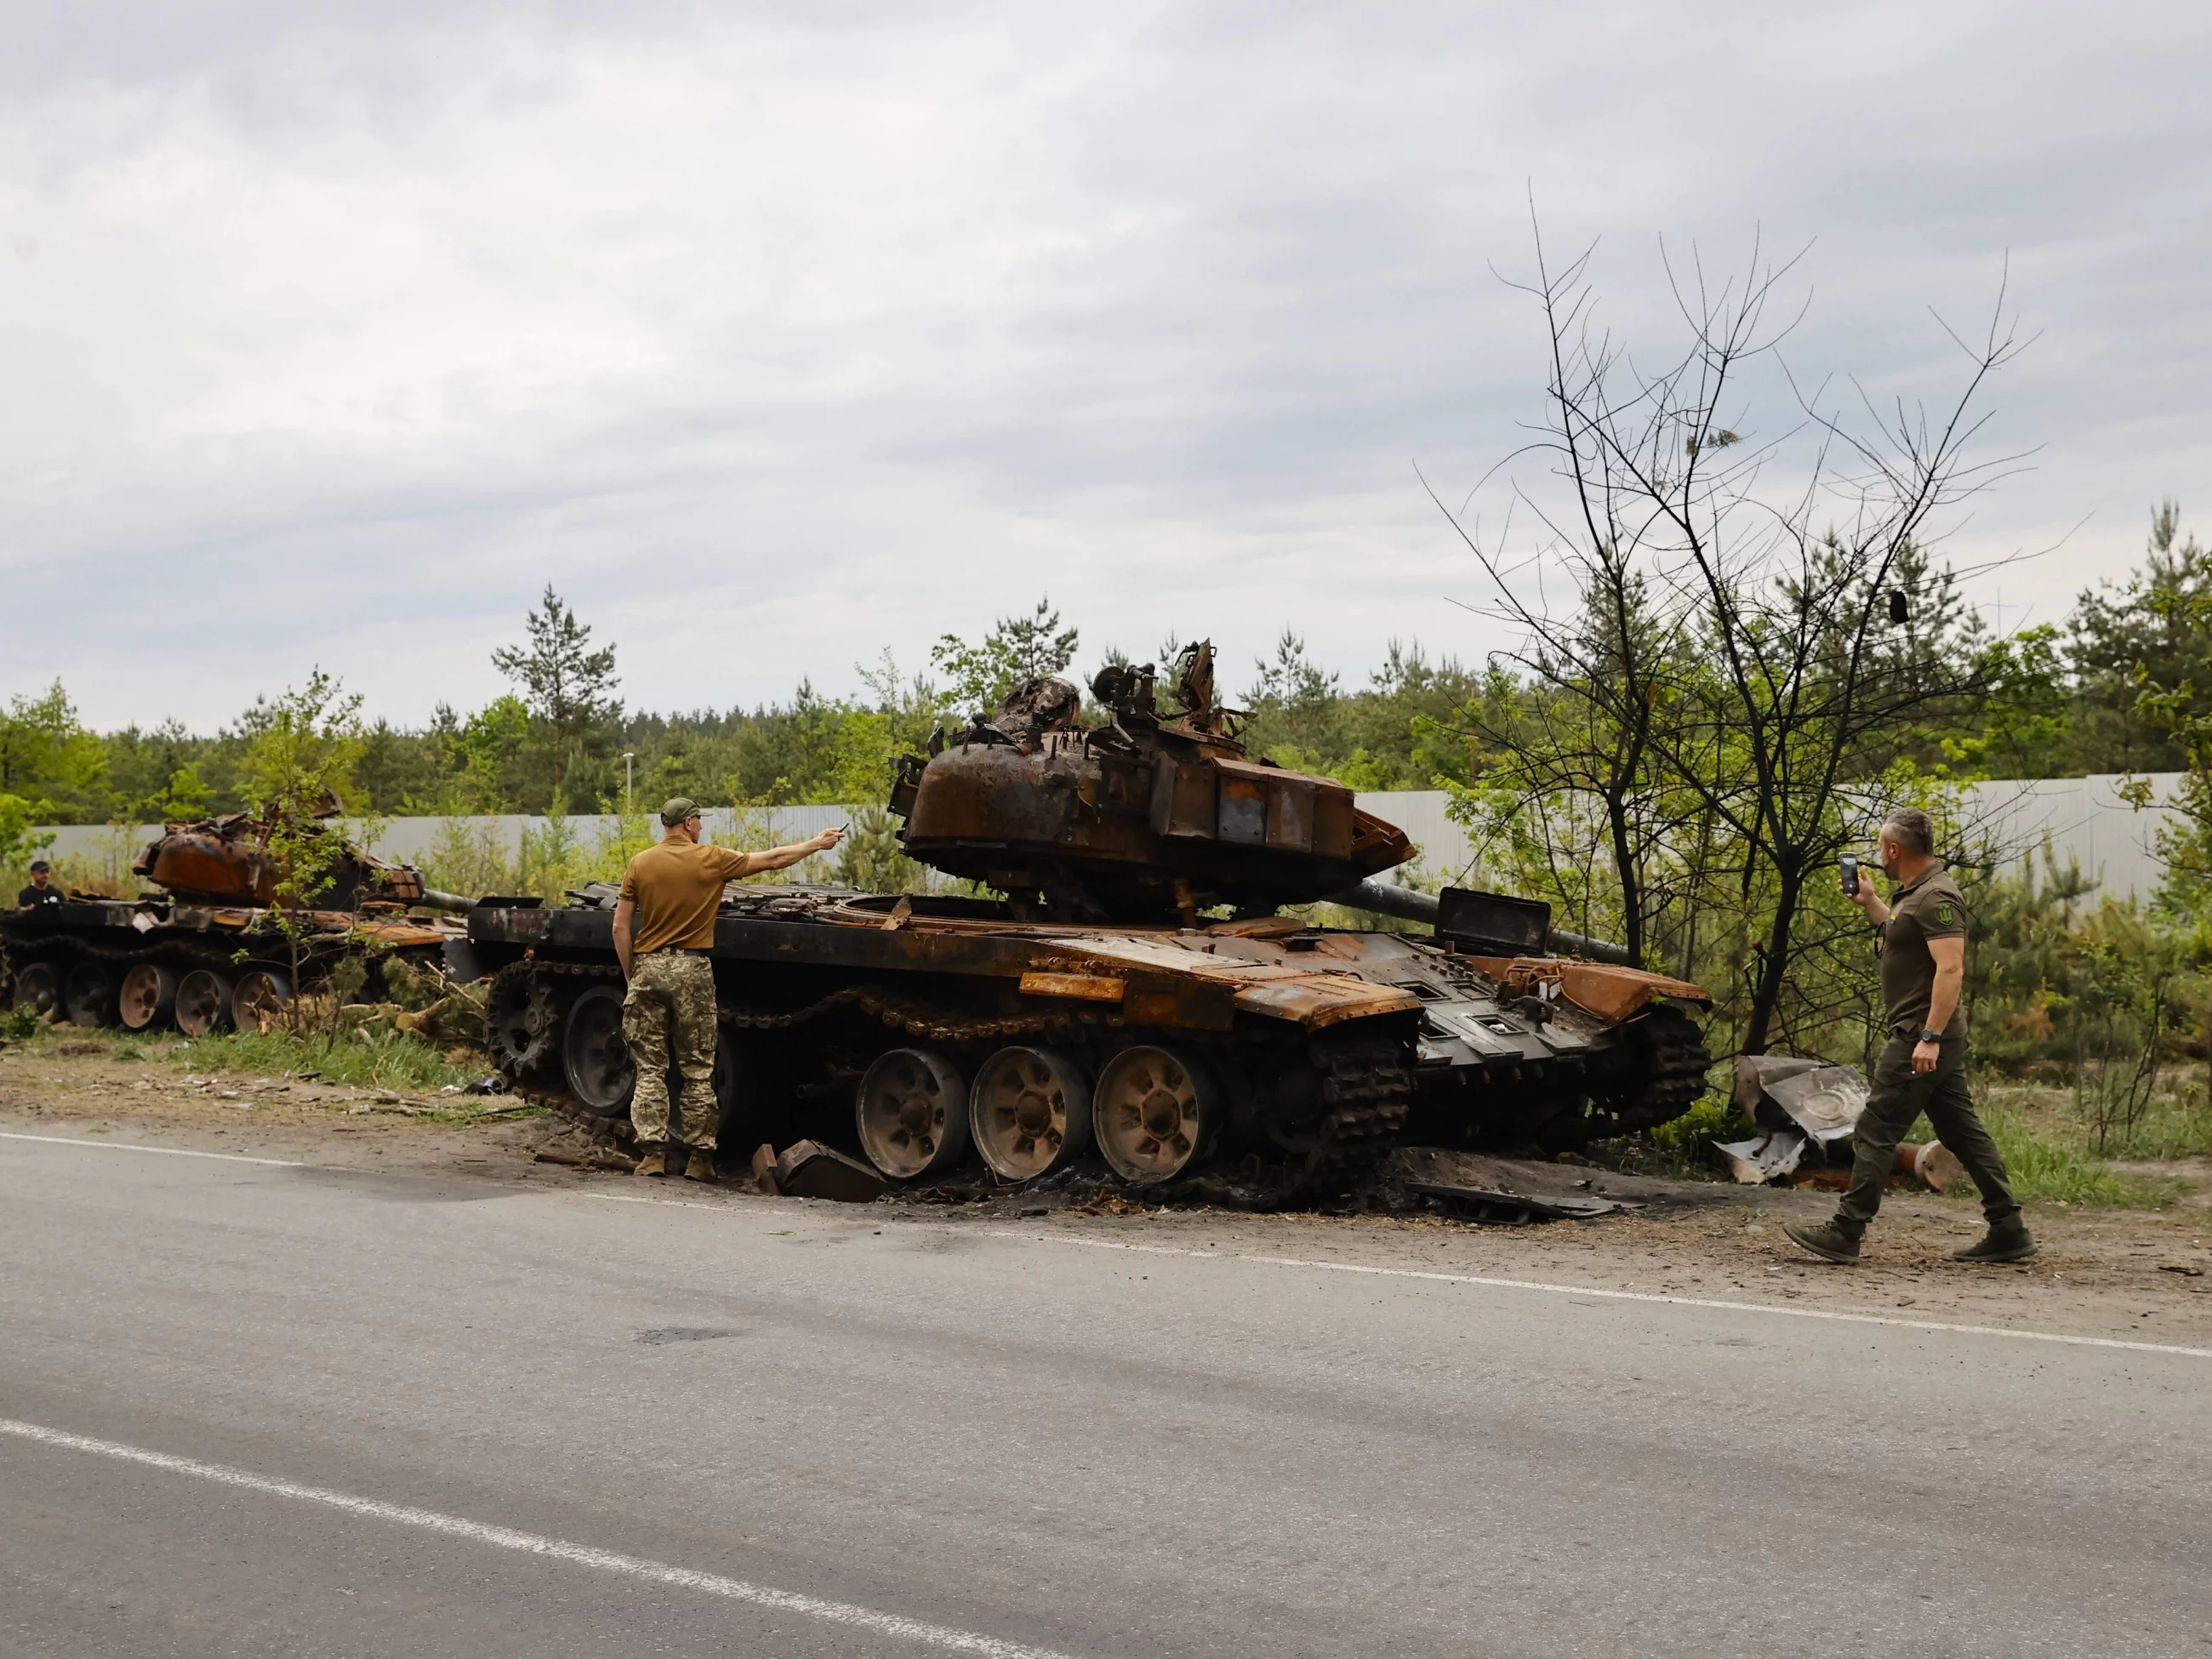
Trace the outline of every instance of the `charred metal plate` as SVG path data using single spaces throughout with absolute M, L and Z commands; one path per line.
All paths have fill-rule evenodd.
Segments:
M 1044 971 L 1031 971 L 1022 974 L 1018 988 L 1023 995 L 1108 1002 L 1122 1002 L 1127 989 L 1124 981 L 1115 976 Z
M 1425 1019 L 1444 1034 L 1465 1042 L 1479 1054 L 1499 1058 L 1534 1057 L 1545 1051 L 1534 1036 L 1510 1017 L 1492 1010 L 1468 1006 L 1431 1006 L 1425 1008 Z
M 1542 957 L 1549 951 L 1550 906 L 1543 902 L 1448 886 L 1439 893 L 1436 933 L 1503 955 Z
M 1316 805 L 1319 787 L 1314 781 L 1300 777 L 1288 777 L 1269 781 L 1267 844 L 1279 850 L 1303 853 L 1313 850 Z
M 1215 777 L 1212 769 L 1199 764 L 1181 764 L 1164 756 L 1158 763 L 1150 807 L 1150 826 L 1157 835 L 1177 837 L 1211 838 L 1216 832 Z
M 1225 764 L 1220 768 L 1218 817 L 1218 839 L 1235 845 L 1261 846 L 1267 842 L 1268 793 L 1265 783 L 1257 779 L 1233 774 Z
M 1190 1030 L 1226 1031 L 1233 1027 L 1237 998 L 1233 985 L 1180 976 L 1138 973 L 1129 975 L 1121 1000 L 1124 1022 L 1128 1024 L 1167 1026 Z

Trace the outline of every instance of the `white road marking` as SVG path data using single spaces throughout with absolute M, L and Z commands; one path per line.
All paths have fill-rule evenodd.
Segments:
M 0 1139 L 112 1151 L 133 1152 L 224 1161 L 274 1167 L 299 1168 L 309 1167 L 301 1162 L 202 1151 L 70 1137 L 40 1135 L 0 1131 Z
M 710 1203 L 642 1194 L 622 1194 L 588 1191 L 578 1194 L 595 1200 L 636 1204 L 728 1213 L 732 1206 L 721 1203 Z
M 1280 1256 L 1269 1256 L 1071 1237 L 1054 1237 L 987 1229 L 987 1236 L 1002 1239 L 1208 1261 L 1224 1261 L 1589 1297 L 1875 1325 L 1948 1334 L 1987 1336 L 2212 1359 L 2212 1349 L 2035 1330 L 1905 1319 L 1865 1312 L 1799 1307 L 1608 1289 L 1545 1282 Z
M 231 1487 L 323 1505 L 358 1516 L 410 1526 L 478 1543 L 703 1593 L 769 1609 L 988 1659 L 1066 1659 L 1066 1656 L 997 1638 L 787 1591 L 433 1511 L 371 1499 L 14 1419 L 0 1419 L 0 1433 L 60 1449 L 88 1453 L 213 1481 Z

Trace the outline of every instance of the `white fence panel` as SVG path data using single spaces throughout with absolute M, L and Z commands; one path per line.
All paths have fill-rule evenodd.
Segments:
M 2120 797 L 2121 775 L 2100 775 L 2086 778 L 1986 782 L 1965 789 L 1965 817 L 2011 862 L 2039 858 L 2046 841 L 2062 868 L 2072 860 L 2107 893 L 2148 899 L 2163 876 L 2155 849 L 2159 830 L 2180 822 L 2180 814 L 2162 803 L 2138 811 Z M 1357 797 L 1360 808 L 1404 829 L 1416 845 L 1424 871 L 1449 880 L 1462 875 L 1474 856 L 1466 830 L 1448 816 L 1449 796 L 1442 791 L 1366 792 Z M 833 805 L 745 809 L 744 818 L 774 843 L 795 842 L 853 819 L 856 808 Z M 160 836 L 160 825 L 98 825 L 52 826 L 52 856 L 105 857 L 118 847 L 133 851 Z M 385 820 L 371 850 L 401 861 L 418 861 L 433 853 L 449 818 L 397 817 Z M 459 820 L 470 827 L 488 826 L 508 857 L 519 855 L 525 830 L 543 831 L 549 818 L 507 814 Z M 580 815 L 566 820 L 569 833 L 587 848 L 617 833 L 618 818 Z M 708 837 L 726 845 L 737 836 L 739 812 L 721 807 L 703 813 Z M 2156 802 L 2170 802 L 2179 792 L 2184 774 L 2148 774 Z

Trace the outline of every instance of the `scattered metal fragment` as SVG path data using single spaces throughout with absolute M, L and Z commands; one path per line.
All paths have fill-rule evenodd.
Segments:
M 1735 1180 L 1741 1184 L 1758 1185 L 1784 1182 L 1797 1170 L 1808 1144 L 1804 1135 L 1787 1128 L 1736 1143 L 1713 1143 L 1727 1159 Z
M 1738 1058 L 1733 1103 L 1763 1132 L 1751 1139 L 1712 1144 L 1723 1154 L 1737 1182 L 1839 1188 L 1848 1182 L 1850 1143 L 1871 1091 L 1867 1079 L 1857 1068 L 1798 1057 L 1761 1055 Z M 1941 1193 L 1966 1176 L 1958 1158 L 1937 1142 L 1908 1143 L 1899 1146 L 1894 1172 Z
M 1541 1196 L 1499 1189 L 1486 1189 L 1434 1182 L 1407 1182 L 1407 1190 L 1437 1200 L 1447 1212 L 1474 1220 L 1497 1224 L 1525 1224 L 1532 1221 L 1559 1219 L 1587 1220 L 1626 1212 L 1641 1206 L 1608 1199 L 1551 1194 Z
M 1497 1224 L 1525 1224 L 1533 1221 L 1562 1219 L 1588 1220 L 1643 1208 L 1639 1201 L 1598 1191 L 1600 1181 L 1613 1178 L 1600 1171 L 1580 1173 L 1588 1166 L 1528 1163 L 1437 1147 L 1400 1148 L 1391 1161 L 1391 1170 L 1404 1191 L 1450 1216 Z
M 802 1140 L 784 1150 L 775 1161 L 775 1174 L 778 1189 L 784 1194 L 853 1203 L 870 1203 L 887 1192 L 889 1184 L 875 1170 L 845 1154 L 811 1140 Z
M 533 1154 L 534 1161 L 570 1167 L 600 1170 L 620 1173 L 631 1173 L 635 1168 L 635 1161 L 608 1152 L 577 1152 L 557 1149 L 540 1149 Z
M 750 1176 L 756 1189 L 767 1195 L 775 1196 L 781 1193 L 776 1173 L 776 1158 L 774 1147 L 764 1142 L 753 1152 L 750 1163 Z

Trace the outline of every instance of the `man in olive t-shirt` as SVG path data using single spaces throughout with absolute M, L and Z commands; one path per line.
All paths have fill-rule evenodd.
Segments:
M 684 1172 L 688 1179 L 713 1182 L 719 1114 L 711 1084 L 718 1030 L 711 949 L 724 885 L 751 873 L 785 868 L 840 843 L 842 830 L 829 830 L 806 842 L 750 854 L 702 843 L 700 809 L 688 798 L 676 797 L 664 805 L 660 816 L 666 832 L 662 842 L 632 858 L 625 870 L 613 919 L 614 943 L 628 986 L 623 1027 L 636 1073 L 629 1112 L 641 1152 L 638 1175 L 665 1176 L 670 1115 L 668 1078 L 672 1060 L 681 1078 L 684 1139 L 691 1151 Z
M 2024 1260 L 2036 1250 L 2010 1189 L 2001 1155 L 1974 1109 L 1966 1078 L 1966 1021 L 1961 1000 L 1968 915 L 1960 889 L 1932 854 L 1932 827 L 1923 812 L 1900 808 L 1881 827 L 1880 859 L 1884 872 L 1900 884 L 1887 905 L 1863 878 L 1855 901 L 1881 929 L 1881 988 L 1890 1037 L 1875 1069 L 1872 1092 L 1854 1130 L 1855 1158 L 1851 1182 L 1832 1222 L 1820 1227 L 1787 1223 L 1784 1231 L 1801 1246 L 1832 1262 L 1856 1262 L 1862 1238 L 1878 1210 L 1900 1139 L 1923 1110 L 1942 1144 L 1959 1158 L 1981 1194 L 1989 1231 L 1978 1243 L 1953 1254 L 1960 1261 L 1999 1262 Z

